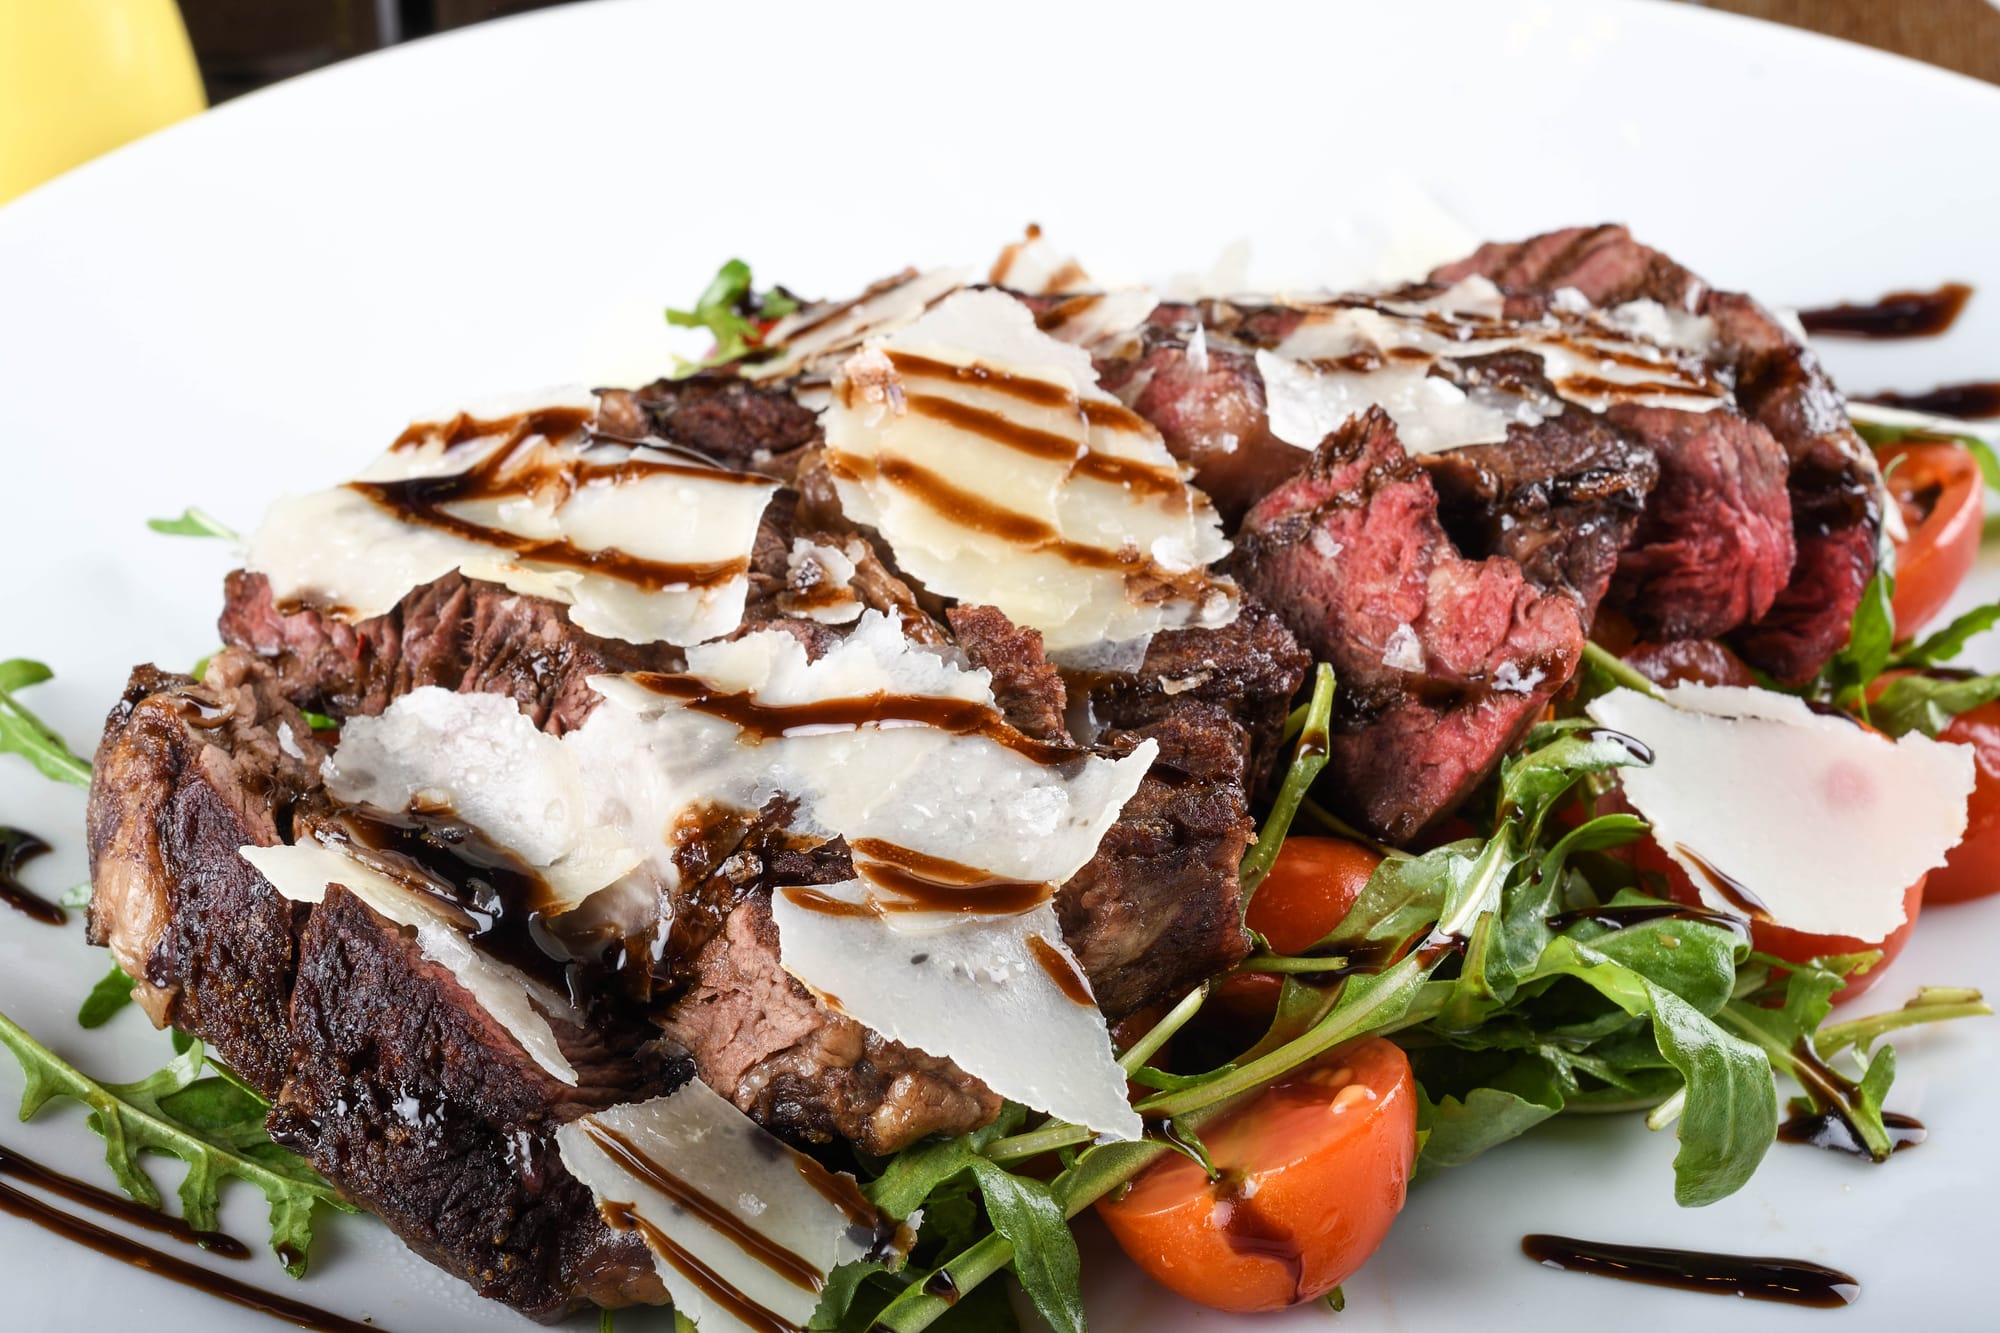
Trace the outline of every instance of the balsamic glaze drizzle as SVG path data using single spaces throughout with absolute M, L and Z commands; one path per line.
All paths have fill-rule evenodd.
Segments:
M 24 863 L 49 850 L 49 844 L 35 835 L 17 828 L 0 826 L 0 900 L 20 913 L 45 924 L 60 926 L 67 922 L 67 914 L 61 906 L 40 896 L 18 880 L 18 870 Z
M 1844 1272 L 1806 1261 L 1772 1257 L 1731 1255 L 1687 1250 L 1596 1242 L 1546 1234 L 1529 1234 L 1521 1242 L 1524 1254 L 1547 1267 L 1654 1285 L 1817 1308 L 1841 1308 L 1856 1301 L 1861 1291 L 1858 1280 Z

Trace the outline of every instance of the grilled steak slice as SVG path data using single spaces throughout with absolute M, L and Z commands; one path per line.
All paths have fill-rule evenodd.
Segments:
M 333 885 L 304 928 L 291 1007 L 294 1059 L 269 1119 L 274 1137 L 303 1155 L 347 1196 L 381 1217 L 418 1253 L 492 1297 L 538 1318 L 558 1317 L 587 1300 L 610 1306 L 665 1301 L 650 1253 L 634 1233 L 614 1232 L 601 1221 L 591 1192 L 565 1170 L 550 1136 L 559 1125 L 591 1110 L 666 1092 L 687 1076 L 685 1065 L 644 1075 L 641 1063 L 615 1056 L 590 1034 L 550 1017 L 579 1085 L 573 1088 L 543 1071 L 444 968 L 422 957 L 412 932 L 381 917 L 345 889 Z
M 1506 443 L 1460 447 L 1422 460 L 1438 493 L 1442 523 L 1463 554 L 1475 558 L 1498 554 L 1515 561 L 1538 588 L 1569 590 L 1590 617 L 1603 597 L 1663 472 L 1652 449 L 1600 416 L 1571 407 L 1536 427 L 1511 426 Z
M 1142 330 L 1138 356 L 1099 365 L 1102 385 L 1158 428 L 1170 452 L 1194 469 L 1194 483 L 1209 495 L 1226 524 L 1233 526 L 1255 501 L 1305 465 L 1306 452 L 1277 438 L 1270 430 L 1264 387 L 1251 347 L 1234 343 L 1229 337 L 1241 314 L 1220 302 L 1197 306 L 1163 305 L 1155 310 Z
M 1841 646 L 1873 565 L 1881 521 L 1880 481 L 1871 456 L 1847 421 L 1842 400 L 1813 353 L 1758 303 L 1740 294 L 1716 292 L 1671 258 L 1637 243 L 1622 226 L 1555 231 L 1520 243 L 1493 243 L 1431 275 L 1442 282 L 1480 273 L 1504 287 L 1550 294 L 1567 286 L 1601 306 L 1644 298 L 1715 320 L 1716 345 L 1705 354 L 1734 377 L 1739 404 L 1776 439 L 1788 459 L 1788 486 L 1796 551 L 1787 584 L 1757 622 L 1737 632 L 1736 643 L 1753 662 L 1788 682 L 1807 679 Z
M 237 570 L 228 577 L 219 628 L 225 642 L 267 660 L 286 696 L 299 705 L 341 717 L 380 714 L 394 698 L 424 685 L 511 696 L 538 725 L 558 734 L 580 726 L 599 699 L 586 683 L 592 674 L 638 670 L 675 670 L 682 664 L 679 652 L 666 645 L 641 646 L 591 635 L 571 624 L 566 608 L 545 599 L 517 594 L 499 585 L 450 574 L 413 591 L 388 613 L 352 625 L 310 607 L 287 613 L 274 605 L 264 576 Z
M 1610 415 L 1653 445 L 1662 474 L 1632 544 L 1618 560 L 1612 600 L 1648 638 L 1713 638 L 1766 615 L 1792 572 L 1795 552 L 1784 453 L 1761 424 L 1721 408 L 1704 414 L 1619 404 Z
M 868 1153 L 889 1154 L 932 1133 L 958 1135 L 990 1122 L 1002 1107 L 999 1097 L 954 1065 L 889 1040 L 829 1008 L 782 969 L 766 884 L 745 893 L 693 959 L 696 980 L 659 1020 L 665 1035 L 689 1052 L 702 1079 L 772 1131 L 804 1143 L 846 1138 Z
M 275 1093 L 286 1071 L 290 1042 L 288 1014 L 300 913 L 237 854 L 242 845 L 277 845 L 289 830 L 294 802 L 318 786 L 322 751 L 307 725 L 257 661 L 231 649 L 211 660 L 202 681 L 139 667 L 110 717 L 96 759 L 87 820 L 93 891 L 87 929 L 92 943 L 109 945 L 120 966 L 138 981 L 133 995 L 157 1025 L 171 1024 L 207 1043 L 224 1062 L 267 1097 Z
M 1504 556 L 1468 561 L 1454 549 L 1438 518 L 1438 499 L 1427 474 L 1404 454 L 1389 416 L 1374 407 L 1327 437 L 1304 472 L 1259 502 L 1248 517 L 1237 549 L 1241 576 L 1318 658 L 1332 663 L 1339 677 L 1329 759 L 1337 801 L 1346 817 L 1390 841 L 1406 841 L 1469 795 L 1574 670 L 1585 638 L 1581 610 L 1569 594 L 1539 590 Z
M 1216 703 L 1188 698 L 1144 726 L 1099 734 L 1099 749 L 1123 754 L 1148 737 L 1160 743 L 1159 757 L 1100 844 L 1094 859 L 1060 889 L 1055 902 L 1065 939 L 1085 971 L 1100 1008 L 1112 1019 L 1170 998 L 1245 957 L 1250 943 L 1242 928 L 1237 871 L 1253 831 L 1243 784 L 1249 741 L 1247 730 Z
M 637 390 L 599 390 L 599 429 L 630 440 L 653 436 L 691 450 L 733 470 L 765 473 L 790 482 L 796 467 L 798 451 L 820 438 L 816 412 L 800 403 L 789 388 L 759 385 L 728 372 L 702 372 L 680 380 L 661 379 Z
M 1002 611 L 988 606 L 957 605 L 949 610 L 948 619 L 954 639 L 972 666 L 990 671 L 997 706 L 1013 727 L 1032 738 L 1066 744 L 1073 743 L 1066 724 L 1067 690 L 1060 672 L 1046 660 L 1040 631 L 1018 627 Z

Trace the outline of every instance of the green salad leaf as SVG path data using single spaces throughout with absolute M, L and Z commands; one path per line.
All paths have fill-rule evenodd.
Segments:
M 14 1053 L 27 1080 L 19 1117 L 28 1120 L 55 1098 L 69 1097 L 89 1108 L 89 1126 L 105 1139 L 107 1163 L 120 1186 L 135 1200 L 149 1207 L 163 1207 L 160 1191 L 139 1160 L 142 1152 L 155 1151 L 179 1158 L 187 1166 L 179 1191 L 182 1215 L 197 1230 L 219 1230 L 220 1186 L 233 1176 L 262 1190 L 270 1206 L 270 1244 L 291 1276 L 303 1276 L 312 1239 L 313 1210 L 321 1204 L 352 1211 L 303 1160 L 271 1141 L 262 1126 L 268 1105 L 212 1068 L 198 1042 L 190 1045 L 161 1070 L 133 1083 L 104 1083 L 87 1076 L 39 1042 L 4 1014 L 0 1014 L 0 1041 Z
M 675 379 L 749 358 L 765 350 L 764 333 L 769 323 L 800 308 L 797 299 L 780 287 L 761 293 L 754 291 L 751 267 L 739 258 L 726 261 L 689 311 L 670 308 L 664 314 L 669 326 L 707 330 L 716 342 L 711 354 L 695 362 L 681 361 L 674 372 Z
M 195 507 L 188 507 L 179 518 L 156 518 L 148 520 L 148 527 L 154 532 L 167 535 L 216 538 L 238 543 L 241 539 L 238 533 L 205 511 Z
M 15 696 L 18 691 L 54 678 L 52 670 L 40 662 L 19 658 L 0 661 L 0 753 L 13 753 L 22 756 L 48 779 L 88 788 L 92 769 L 89 763 L 72 753 L 59 735 L 19 702 Z
M 100 1027 L 122 1010 L 132 1004 L 132 992 L 136 981 L 114 964 L 110 971 L 94 985 L 81 1006 L 78 1015 L 78 1024 L 87 1029 Z

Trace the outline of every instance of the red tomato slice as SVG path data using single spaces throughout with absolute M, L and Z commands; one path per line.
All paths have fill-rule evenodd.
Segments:
M 1932 902 L 1959 902 L 2000 891 L 2000 702 L 1985 704 L 1957 716 L 1939 735 L 1939 740 L 1966 744 L 1972 748 L 1976 773 L 1975 787 L 1969 801 L 1967 831 L 1961 843 L 1948 854 L 1945 865 L 1930 872 L 1924 895 Z
M 1415 1152 L 1416 1097 L 1411 1069 L 1403 1051 L 1384 1039 L 1370 1038 L 1326 1056 L 1253 1097 L 1245 1106 L 1203 1131 L 1203 1141 L 1219 1174 L 1212 1180 L 1195 1161 L 1178 1154 L 1164 1158 L 1137 1177 L 1126 1191 L 1098 1202 L 1097 1209 L 1122 1249 L 1152 1277 L 1191 1301 L 1236 1313 L 1271 1310 L 1319 1297 L 1351 1276 L 1376 1251 L 1403 1203 Z
M 1962 445 L 1944 442 L 1908 442 L 1886 446 L 1877 451 L 1890 490 L 1902 509 L 1908 536 L 1896 546 L 1895 631 L 1898 640 L 1911 637 L 1940 612 L 1973 566 L 1982 532 L 1984 484 L 1975 459 Z

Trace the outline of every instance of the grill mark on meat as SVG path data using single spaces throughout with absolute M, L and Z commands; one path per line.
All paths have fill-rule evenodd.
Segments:
M 816 1295 L 825 1287 L 822 1275 L 810 1262 L 742 1222 L 734 1213 L 648 1155 L 621 1132 L 587 1118 L 583 1130 L 592 1143 L 629 1174 L 645 1182 L 702 1223 L 724 1236 L 746 1255 L 792 1285 Z
M 977 736 L 1006 747 L 1039 764 L 1063 767 L 1080 761 L 1085 753 L 1072 747 L 1035 740 L 1016 731 L 996 710 L 977 702 L 933 696 L 880 693 L 793 705 L 767 704 L 747 692 L 718 691 L 694 676 L 638 672 L 628 678 L 652 693 L 679 700 L 690 709 L 732 723 L 754 744 L 793 735 L 807 728 L 853 730 L 868 727 L 924 726 L 963 736 Z
M 641 1216 L 630 1203 L 606 1202 L 601 1209 L 604 1220 L 615 1230 L 641 1234 L 648 1247 L 679 1272 L 708 1299 L 725 1310 L 756 1333 L 798 1333 L 792 1324 L 745 1295 L 703 1262 Z

